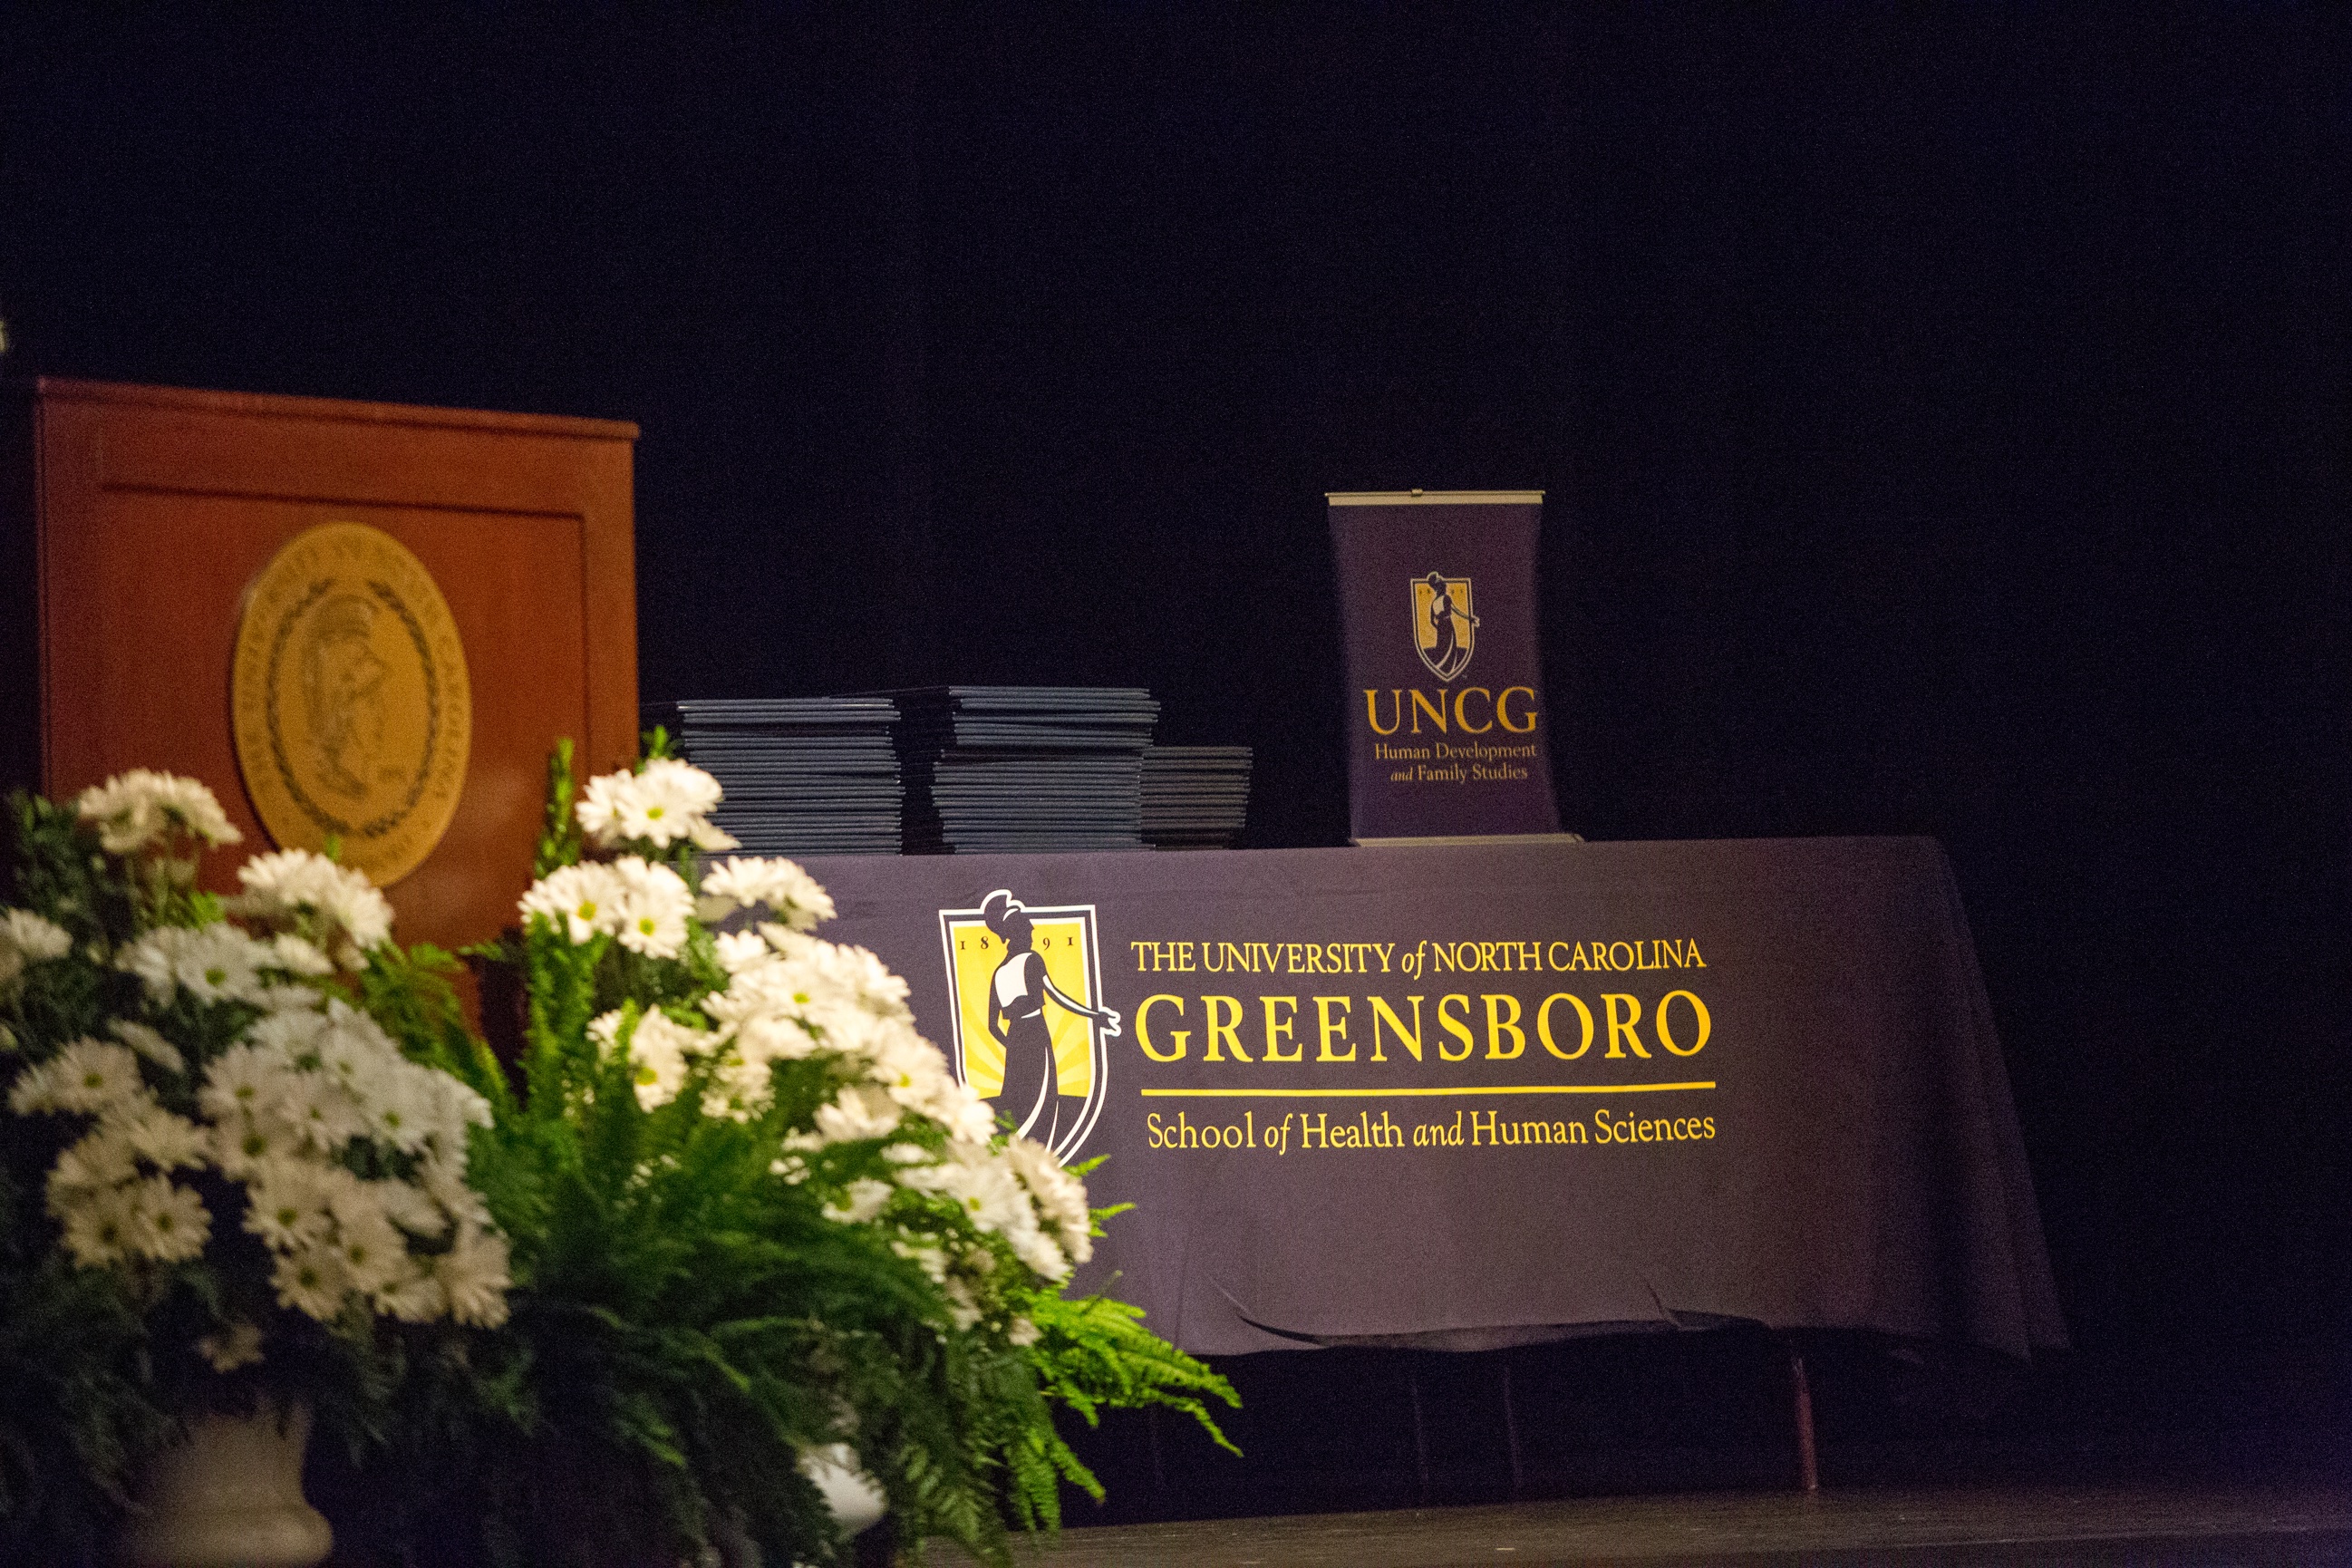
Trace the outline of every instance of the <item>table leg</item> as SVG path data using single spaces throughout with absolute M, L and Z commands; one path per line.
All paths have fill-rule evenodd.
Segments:
M 1431 1482 L 1427 1442 L 1422 1399 L 1415 1368 L 1409 1359 L 1406 1363 L 1408 1390 L 1412 1411 L 1421 1504 L 1425 1507 L 1430 1503 Z
M 1803 1358 L 1792 1342 L 1786 1346 L 1791 1382 L 1794 1420 L 1801 1490 L 1809 1497 L 1820 1493 L 1820 1482 L 1812 1405 L 1808 1377 Z
M 1507 1352 L 1500 1359 L 1501 1394 L 1511 1478 L 1511 1496 L 1514 1502 L 1521 1497 L 1524 1484 L 1522 1456 L 1513 1399 L 1510 1362 Z

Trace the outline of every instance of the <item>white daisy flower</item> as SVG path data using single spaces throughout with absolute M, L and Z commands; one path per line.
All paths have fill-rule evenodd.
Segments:
M 197 1104 L 214 1121 L 225 1123 L 240 1115 L 276 1114 L 292 1087 L 289 1081 L 294 1075 L 287 1045 L 276 1039 L 259 1039 L 229 1046 L 207 1066 Z M 257 1037 L 283 1020 L 286 1026 L 275 1032 L 292 1035 L 297 1029 L 290 1022 L 307 1016 L 289 1014 L 263 1019 L 254 1026 Z M 313 1016 L 308 1016 L 312 1025 L 323 1024 Z
M 159 1262 L 186 1261 L 201 1255 L 209 1237 L 210 1217 L 197 1193 L 159 1175 L 142 1181 L 131 1188 L 131 1251 Z
M 198 929 L 166 927 L 147 931 L 118 953 L 116 966 L 139 976 L 155 1003 L 168 1003 L 175 991 L 185 991 L 205 1004 L 226 1001 L 258 1002 L 265 989 L 259 972 L 273 962 L 270 948 L 231 925 L 216 924 Z
M 1008 1140 L 1001 1156 L 1028 1189 L 1045 1222 L 1051 1226 L 1073 1261 L 1083 1264 L 1091 1258 L 1091 1215 L 1084 1184 L 1066 1171 L 1045 1146 L 1029 1139 L 1017 1136 Z
M 449 1228 L 450 1217 L 422 1189 L 404 1181 L 384 1181 L 376 1184 L 376 1202 L 387 1219 L 410 1235 L 429 1239 L 441 1237 Z
M 392 905 L 363 874 L 307 849 L 287 849 L 249 858 L 237 873 L 245 891 L 228 902 L 232 912 L 273 924 L 311 918 L 326 927 L 328 943 L 349 968 L 362 967 L 361 955 L 389 939 L 393 919 Z
M 247 1204 L 244 1227 L 278 1253 L 289 1254 L 324 1243 L 334 1229 L 319 1166 L 281 1157 L 258 1167 L 247 1182 Z
M 398 1280 L 374 1293 L 374 1300 L 379 1310 L 401 1321 L 420 1322 L 435 1321 L 447 1314 L 449 1308 L 448 1296 L 428 1263 L 412 1258 Z
M 951 1143 L 947 1158 L 932 1165 L 910 1167 L 898 1177 L 903 1185 L 938 1193 L 956 1202 L 977 1228 L 984 1232 L 1004 1232 L 1018 1227 L 1034 1228 L 1035 1215 L 1019 1182 L 984 1144 Z
M 1034 1222 L 1026 1226 L 1017 1226 L 1003 1232 L 1004 1238 L 1018 1258 L 1036 1274 L 1048 1280 L 1060 1281 L 1068 1276 L 1072 1265 L 1053 1239 L 1035 1227 Z
M 626 836 L 620 829 L 625 800 L 633 804 L 635 786 L 634 773 L 622 772 L 593 777 L 583 787 L 574 807 L 574 815 L 588 840 L 602 847 L 612 847 Z
M 815 1131 L 828 1143 L 883 1139 L 897 1130 L 901 1121 L 899 1108 L 884 1094 L 862 1085 L 845 1086 L 831 1102 L 818 1108 L 814 1114 Z
M 391 1222 L 378 1201 L 351 1222 L 339 1224 L 335 1245 L 348 1272 L 353 1289 L 373 1295 L 394 1287 L 411 1273 L 412 1265 L 404 1237 Z
M 99 1113 L 144 1099 L 147 1094 L 135 1055 L 124 1047 L 83 1037 L 68 1044 L 53 1060 L 20 1076 L 11 1094 L 11 1107 L 19 1114 L 45 1111 Z
M 616 930 L 623 888 L 610 868 L 595 863 L 583 863 L 556 869 L 532 885 L 518 907 L 526 920 L 537 916 L 555 923 L 575 945 Z
M 764 940 L 752 931 L 719 933 L 714 942 L 719 964 L 731 974 L 741 972 L 768 958 L 770 951 Z
M 692 896 L 682 877 L 667 867 L 632 857 L 614 862 L 612 868 L 621 886 L 616 935 L 623 945 L 649 957 L 673 959 L 683 950 L 693 906 Z
M 290 1075 L 276 1113 L 310 1147 L 321 1152 L 331 1152 L 373 1130 L 372 1121 L 347 1087 L 324 1072 L 302 1072 Z
M 710 1034 L 684 1026 L 659 1011 L 642 1015 L 628 1037 L 627 1048 L 633 1066 L 632 1079 L 640 1105 L 649 1111 L 675 1100 L 694 1058 L 706 1053 L 717 1041 Z
M 458 1322 L 493 1328 L 505 1321 L 509 1312 L 505 1293 L 509 1285 L 508 1248 L 504 1240 L 493 1232 L 469 1226 L 462 1226 L 450 1250 L 435 1260 L 435 1276 L 447 1296 L 451 1317 Z
M 270 939 L 271 966 L 296 976 L 320 977 L 333 973 L 336 965 L 328 955 L 304 938 L 287 932 L 281 932 Z
M 65 957 L 71 952 L 72 941 L 69 932 L 32 910 L 10 909 L 0 911 L 0 986 L 5 986 L 16 980 L 29 964 Z
M 373 1137 L 404 1153 L 415 1154 L 424 1151 L 436 1131 L 436 1120 L 433 1105 L 409 1074 L 386 1074 L 370 1105 L 367 1126 Z
M 265 1117 L 234 1115 L 215 1121 L 211 1130 L 213 1162 L 225 1174 L 244 1182 L 288 1157 L 304 1142 L 301 1131 L 274 1114 Z
M 131 1047 L 141 1058 L 175 1076 L 184 1073 L 186 1066 L 184 1055 L 170 1040 L 152 1026 L 133 1020 L 117 1018 L 110 1022 L 110 1030 L 121 1042 Z
M 100 1268 L 120 1262 L 131 1256 L 136 1231 L 136 1209 L 129 1184 L 69 1190 L 61 1194 L 53 1182 L 49 1198 L 50 1212 L 62 1223 L 64 1246 L 81 1268 Z
M 765 907 L 789 929 L 800 932 L 812 931 L 820 921 L 835 918 L 835 905 L 821 885 L 802 868 L 789 859 L 736 857 L 706 873 L 701 883 L 702 895 L 720 906 L 709 918 L 720 918 L 739 908 Z
M 213 1140 L 196 1124 L 150 1100 L 108 1117 L 104 1124 L 110 1131 L 119 1132 L 137 1157 L 161 1171 L 203 1167 L 213 1146 Z
M 47 1179 L 52 1208 L 60 1201 L 60 1194 L 112 1189 L 136 1179 L 138 1151 L 121 1124 L 105 1121 L 61 1152 Z
M 273 1284 L 280 1305 L 324 1322 L 336 1319 L 351 1289 L 348 1270 L 340 1253 L 331 1244 L 320 1242 L 299 1247 L 278 1256 L 273 1272 Z
M 228 821 L 211 791 L 196 780 L 141 769 L 121 774 L 85 790 L 76 801 L 78 816 L 98 828 L 102 847 L 111 854 L 131 855 L 163 838 L 175 828 L 216 847 L 238 842 L 242 836 Z
M 465 1179 L 461 1167 L 429 1162 L 418 1175 L 424 1191 L 444 1213 L 460 1223 L 487 1229 L 490 1219 L 485 1200 Z
M 616 1008 L 604 1013 L 590 1022 L 586 1030 L 589 1039 L 597 1046 L 599 1057 L 606 1057 L 618 1047 L 619 1032 L 627 1016 L 625 1010 Z
M 894 1194 L 896 1188 L 889 1183 L 862 1177 L 850 1183 L 843 1197 L 837 1203 L 825 1205 L 822 1211 L 827 1219 L 843 1224 L 863 1224 L 877 1215 Z
M 310 986 L 300 984 L 280 984 L 266 980 L 249 999 L 253 1005 L 266 1013 L 312 1012 L 316 1010 L 321 994 Z
M 708 814 L 720 803 L 723 793 L 715 777 L 677 759 L 653 759 L 635 773 L 617 773 L 590 780 L 574 811 L 583 830 L 598 845 L 607 848 L 639 840 L 663 849 L 683 838 L 709 850 L 733 847 L 732 840 L 707 822 Z
M 446 1072 L 432 1073 L 433 1097 L 438 1108 L 438 1122 L 457 1142 L 457 1150 L 462 1156 L 464 1130 L 468 1126 L 489 1127 L 495 1119 L 488 1100 L 478 1091 Z
M 357 1091 L 386 1068 L 406 1065 L 394 1042 L 373 1017 L 339 998 L 331 999 L 323 1014 L 324 1026 L 317 1035 L 312 1048 L 322 1070 Z

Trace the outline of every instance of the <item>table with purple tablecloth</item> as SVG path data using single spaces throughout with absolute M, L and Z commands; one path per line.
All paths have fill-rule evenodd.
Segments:
M 1972 1343 L 2022 1356 L 2066 1342 L 2005 1069 L 1949 865 L 1932 840 L 1846 838 L 1165 853 L 826 858 L 808 862 L 840 910 L 822 935 L 870 948 L 908 982 L 917 1023 L 1003 1113 L 1075 1163 L 1103 1159 L 1087 1181 L 1097 1204 L 1129 1203 L 1077 1282 L 1111 1287 L 1181 1347 L 1208 1354 L 1317 1344 L 1403 1344 L 1473 1349 L 1590 1332 L 1750 1321 L 1777 1330 L 1845 1328 Z

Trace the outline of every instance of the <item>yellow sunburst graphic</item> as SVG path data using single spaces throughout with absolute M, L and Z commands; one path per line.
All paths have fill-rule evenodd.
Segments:
M 997 969 L 1009 956 L 1006 945 L 977 914 L 948 918 L 945 924 L 951 957 L 964 1080 L 984 1100 L 1002 1092 L 1003 1079 L 1003 1049 L 990 1027 L 991 984 Z M 1088 1007 L 1101 1005 L 1093 985 L 1087 933 L 1082 918 L 1034 919 L 1030 947 L 1044 958 L 1048 979 L 1065 994 Z M 1093 1093 L 1091 1036 L 1087 1018 L 1071 1014 L 1049 998 L 1045 1003 L 1047 1026 L 1055 1054 L 1058 1093 L 1082 1099 Z

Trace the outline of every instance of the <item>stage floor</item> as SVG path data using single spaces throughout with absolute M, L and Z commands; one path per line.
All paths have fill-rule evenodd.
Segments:
M 1531 1502 L 1519 1505 L 1266 1518 L 1071 1530 L 1033 1560 L 1055 1568 L 1438 1568 L 1675 1563 L 1678 1564 L 2132 1564 L 2136 1565 L 2352 1564 L 2352 1489 L 2011 1488 L 1829 1490 L 1810 1500 L 1798 1494 L 1722 1494 Z M 935 1545 L 931 1561 L 961 1564 L 962 1555 Z

